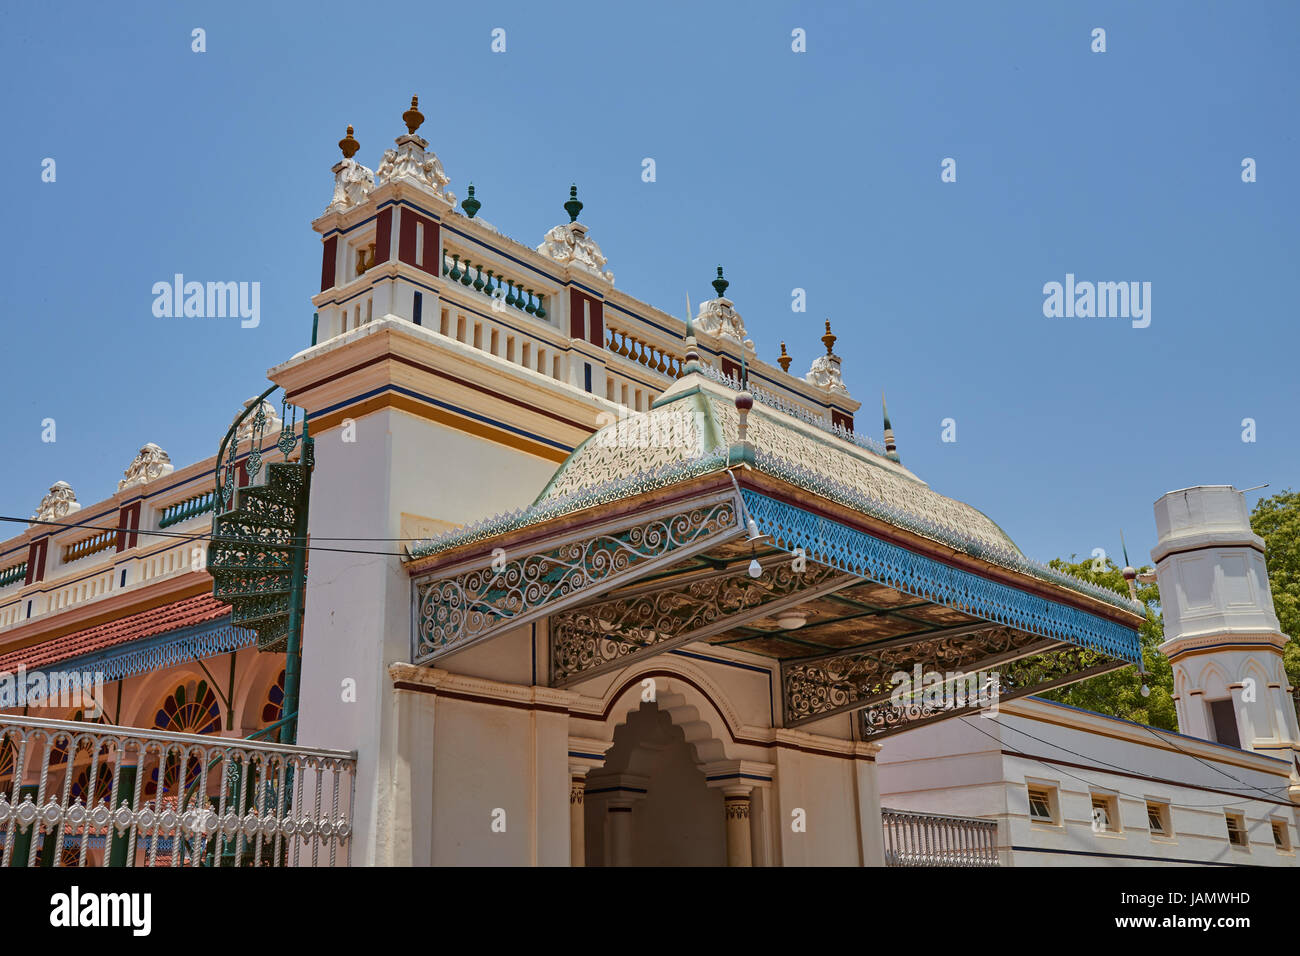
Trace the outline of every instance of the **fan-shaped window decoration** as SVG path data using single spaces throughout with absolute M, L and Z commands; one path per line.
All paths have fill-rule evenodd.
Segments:
M 73 785 L 70 792 L 70 800 L 82 799 L 84 806 L 95 806 L 109 801 L 112 794 L 113 769 L 109 764 L 101 762 L 98 767 L 92 799 L 87 800 L 86 796 L 89 789 L 89 767 L 84 768 Z
M 80 862 L 80 857 L 79 844 L 65 844 L 61 851 L 59 867 L 78 867 Z
M 262 720 L 265 725 L 273 724 L 278 721 L 284 716 L 283 711 L 285 679 L 285 672 L 282 668 L 276 680 L 269 689 L 267 700 L 262 710 Z
M 0 779 L 8 780 L 13 775 L 17 753 L 13 740 L 6 736 L 0 746 Z
M 163 777 L 164 790 L 163 795 L 165 804 L 174 805 L 179 788 L 181 754 L 171 752 L 166 756 Z M 186 794 L 191 794 L 198 785 L 201 775 L 201 756 L 191 754 L 186 760 Z M 158 796 L 158 786 L 159 770 L 156 764 L 151 771 L 150 778 L 143 789 L 145 798 L 154 798 Z
M 49 762 L 51 766 L 64 763 L 67 756 L 68 740 L 65 738 L 57 741 L 51 750 Z M 77 722 L 84 721 L 84 710 L 78 709 L 68 718 L 70 721 Z
M 175 691 L 164 700 L 155 717 L 155 726 L 160 730 L 183 733 L 206 734 L 217 733 L 220 729 L 220 711 L 216 697 L 205 681 L 191 682 L 177 686 Z

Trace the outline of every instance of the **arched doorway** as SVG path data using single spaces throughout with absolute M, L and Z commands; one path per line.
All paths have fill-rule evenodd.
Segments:
M 674 725 L 670 715 L 653 702 L 644 702 L 617 728 L 603 765 L 587 773 L 584 805 L 586 862 L 587 866 L 724 866 L 727 862 L 723 791 L 709 787 L 693 747 L 687 743 L 682 729 Z

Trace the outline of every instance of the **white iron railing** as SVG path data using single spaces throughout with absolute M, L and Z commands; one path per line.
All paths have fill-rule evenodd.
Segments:
M 900 867 L 995 867 L 999 865 L 997 846 L 997 822 L 988 820 L 883 809 L 882 816 L 886 865 Z
M 356 753 L 268 743 L 246 739 L 175 733 L 93 723 L 0 716 L 0 866 L 349 866 Z

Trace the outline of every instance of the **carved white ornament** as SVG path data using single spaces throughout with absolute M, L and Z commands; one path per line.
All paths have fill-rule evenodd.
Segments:
M 63 481 L 59 481 L 50 487 L 49 493 L 44 496 L 36 512 L 32 517 L 32 521 L 55 521 L 81 509 L 81 505 L 77 502 L 75 493 L 69 484 Z
M 147 443 L 140 450 L 136 457 L 124 472 L 124 479 L 118 482 L 118 491 L 136 485 L 141 485 L 171 473 L 174 469 L 168 453 L 155 443 Z
M 544 242 L 537 247 L 537 251 L 559 263 L 573 265 L 613 285 L 615 276 L 611 271 L 604 269 L 607 260 L 596 243 L 587 236 L 587 227 L 575 222 L 558 225 L 546 233 Z
M 359 205 L 364 202 L 374 187 L 374 175 L 370 169 L 350 158 L 345 158 L 334 166 L 335 179 L 334 194 L 331 202 L 325 212 L 343 211 Z
M 396 138 L 397 149 L 387 149 L 375 174 L 377 185 L 402 181 L 410 182 L 428 189 L 448 202 L 454 205 L 456 201 L 455 195 L 444 187 L 450 182 L 437 155 L 426 151 L 427 141 L 415 134 L 407 134 Z
M 754 343 L 748 336 L 742 318 L 735 309 L 732 301 L 725 298 L 702 301 L 694 324 L 698 330 L 734 341 L 753 351 Z
M 282 426 L 282 421 L 275 408 L 269 401 L 263 400 L 261 404 L 261 413 L 264 417 L 264 423 L 261 427 L 261 435 L 268 435 L 279 431 Z M 237 434 L 237 440 L 241 442 L 247 440 L 252 436 L 258 414 L 256 409 L 242 421 Z M 245 409 L 253 404 L 254 399 L 249 399 L 244 404 Z
M 843 381 L 841 371 L 841 357 L 836 355 L 822 355 L 813 360 L 810 370 L 804 380 L 809 383 L 847 397 L 849 393 Z

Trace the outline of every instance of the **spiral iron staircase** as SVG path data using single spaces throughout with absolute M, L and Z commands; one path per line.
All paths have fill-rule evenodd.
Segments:
M 222 441 L 217 458 L 213 525 L 206 566 L 214 581 L 213 595 L 231 606 L 231 624 L 256 631 L 258 650 L 286 653 L 284 714 L 278 726 L 280 743 L 295 743 L 307 558 L 307 523 L 314 452 L 304 412 L 299 430 L 298 409 L 283 399 L 280 432 L 274 444 L 284 461 L 264 462 L 264 441 L 272 432 L 274 408 L 266 399 L 276 389 L 275 385 L 247 404 Z M 248 452 L 241 458 L 239 449 L 247 442 Z

